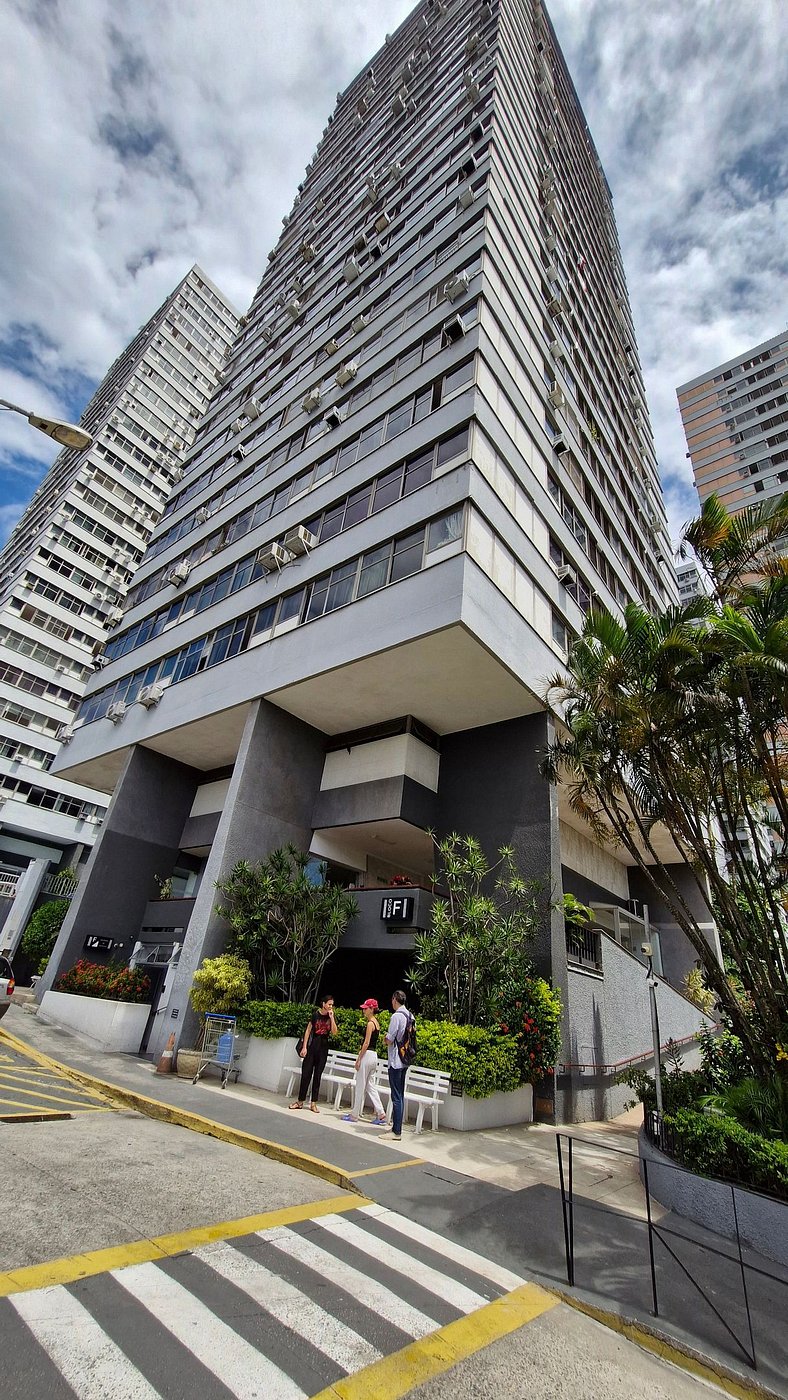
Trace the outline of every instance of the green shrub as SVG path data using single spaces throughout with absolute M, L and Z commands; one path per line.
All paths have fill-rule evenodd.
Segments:
M 193 1010 L 199 1014 L 212 1012 L 222 1014 L 235 1014 L 244 1004 L 250 992 L 252 983 L 252 971 L 247 961 L 232 954 L 223 954 L 213 958 L 205 959 L 195 973 L 189 995 Z
M 526 976 L 513 981 L 509 980 L 501 983 L 491 1004 L 502 1035 L 515 1038 L 521 1083 L 537 1082 L 552 1071 L 560 1054 L 562 1005 L 560 993 L 540 977 Z
M 482 1098 L 495 1092 L 515 1089 L 522 1083 L 515 1037 L 476 1027 L 457 1026 L 452 1023 L 431 1021 L 417 1017 L 418 1039 L 417 1064 L 448 1073 L 471 1097 Z M 247 1033 L 265 1039 L 284 1037 L 300 1038 L 315 1007 L 309 1005 L 263 1001 L 250 1001 L 239 1014 L 239 1027 Z M 339 1034 L 331 1039 L 331 1048 L 357 1055 L 363 1039 L 365 1020 L 360 1010 L 335 1006 L 335 1018 Z M 386 1057 L 385 1033 L 390 1021 L 390 1012 L 380 1012 L 377 1018 L 382 1028 L 377 1051 L 381 1059 Z
M 20 946 L 21 950 L 40 975 L 45 968 L 53 949 L 69 906 L 69 900 L 58 898 L 48 901 L 34 912 L 28 922 L 23 933 Z
M 57 980 L 54 989 L 59 992 L 131 1003 L 143 1003 L 148 1001 L 151 987 L 150 978 L 138 967 L 131 968 L 119 963 L 95 964 L 81 959 Z
M 686 1167 L 702 1175 L 736 1181 L 743 1186 L 788 1201 L 788 1143 L 766 1139 L 745 1129 L 733 1119 L 685 1108 L 665 1116 L 665 1126 L 673 1130 L 677 1160 Z
M 707 1092 L 722 1092 L 729 1086 L 750 1075 L 752 1071 L 740 1039 L 727 1029 L 716 1032 L 704 1027 L 699 1034 L 702 1066 L 706 1076 Z

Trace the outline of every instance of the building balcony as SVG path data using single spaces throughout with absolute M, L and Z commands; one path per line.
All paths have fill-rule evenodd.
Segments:
M 429 928 L 434 894 L 432 888 L 416 885 L 364 888 L 351 891 L 358 904 L 358 913 L 348 926 L 340 946 L 342 950 L 353 949 L 392 951 L 412 948 L 414 944 L 414 933 Z

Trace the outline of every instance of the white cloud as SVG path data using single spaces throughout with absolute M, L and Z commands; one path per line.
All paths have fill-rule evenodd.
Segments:
M 5 237 L 0 244 L 0 344 L 34 406 L 78 412 L 88 379 L 95 381 L 195 260 L 241 308 L 247 306 L 336 96 L 411 9 L 407 0 L 349 0 L 341 7 L 293 0 L 285 7 L 256 0 L 137 1 L 120 7 L 104 0 L 8 0 L 0 9 L 0 61 L 7 117 L 0 185 Z M 784 1 L 660 0 L 659 5 L 613 0 L 547 0 L 612 188 L 660 455 L 677 526 L 695 510 L 674 393 L 677 383 L 781 330 L 786 253 L 786 148 L 776 129 L 786 110 L 788 7 Z M 32 467 L 52 459 L 46 442 L 0 416 L 6 458 L 21 450 Z

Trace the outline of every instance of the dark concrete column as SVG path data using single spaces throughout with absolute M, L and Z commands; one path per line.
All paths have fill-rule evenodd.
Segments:
M 200 776 L 199 771 L 138 744 L 132 749 L 98 837 L 62 927 L 45 975 L 36 987 L 39 1001 L 59 973 L 71 967 L 83 954 L 84 939 L 89 935 L 114 938 L 117 946 L 111 957 L 127 962 L 138 936 L 156 874 L 169 875 L 180 846 L 181 833 L 193 801 Z M 91 960 L 103 960 L 93 953 Z
M 539 775 L 539 762 L 552 735 L 547 714 L 543 713 L 445 736 L 441 740 L 441 758 L 436 829 L 439 838 L 453 831 L 477 837 L 490 861 L 495 861 L 500 846 L 512 846 L 517 867 L 523 876 L 539 880 L 542 884 L 544 915 L 532 952 L 535 970 L 560 990 L 565 1010 L 569 1002 L 563 917 L 549 906 L 562 895 L 557 798 L 556 790 Z M 539 1117 L 552 1119 L 552 1083 L 536 1087 L 535 1098 Z
M 171 1030 L 179 1031 L 185 1045 L 196 1034 L 197 1022 L 189 1008 L 188 994 L 195 971 L 205 957 L 214 957 L 226 948 L 227 925 L 216 913 L 216 882 L 227 875 L 238 860 L 258 861 L 272 850 L 291 842 L 306 852 L 312 837 L 311 815 L 320 783 L 324 759 L 324 735 L 264 699 L 252 703 L 234 767 L 227 797 L 195 902 L 169 1003 L 170 1016 L 165 1017 L 156 1044 L 152 1039 L 148 1050 L 156 1056 Z

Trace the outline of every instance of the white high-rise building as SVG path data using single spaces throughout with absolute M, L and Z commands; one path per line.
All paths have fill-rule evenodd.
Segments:
M 293 840 L 355 889 L 359 912 L 331 966 L 331 990 L 350 1006 L 371 993 L 385 1004 L 412 960 L 413 931 L 429 921 L 434 832 L 473 832 L 492 858 L 503 843 L 554 898 L 564 889 L 599 907 L 599 933 L 568 941 L 556 906 L 533 953 L 538 967 L 562 989 L 568 1016 L 559 1091 L 573 1116 L 599 1112 L 610 1066 L 648 1049 L 650 1031 L 640 934 L 660 945 L 664 972 L 676 985 L 695 958 L 666 908 L 644 913 L 645 883 L 610 850 L 601 848 L 537 767 L 552 730 L 544 691 L 594 598 L 615 610 L 633 599 L 658 608 L 679 598 L 609 189 L 545 8 L 534 0 L 423 0 L 338 99 L 233 348 L 223 389 L 212 402 L 105 651 L 106 667 L 89 685 L 73 739 L 56 765 L 65 777 L 116 792 L 91 870 L 62 932 L 50 970 L 71 965 L 91 936 L 110 927 L 126 958 L 160 969 L 145 1043 L 154 1052 L 183 1020 L 194 968 L 224 947 L 227 929 L 215 912 L 215 884 L 233 865 Z M 664 1033 L 679 1039 L 698 1024 L 694 1009 L 666 985 L 661 1012 Z M 179 900 L 158 901 L 155 878 L 172 874 Z M 685 869 L 675 875 L 692 899 Z
M 107 794 L 51 771 L 62 738 L 67 739 L 87 681 L 95 672 L 108 631 L 122 619 L 127 588 L 175 482 L 182 476 L 181 463 L 221 375 L 229 346 L 238 329 L 237 313 L 198 267 L 193 268 L 115 361 L 80 420 L 94 438 L 89 450 L 62 450 L 45 477 L 0 554 L 0 893 L 0 913 L 5 913 L 26 869 L 34 863 L 25 897 L 0 941 L 5 947 L 38 888 L 62 866 L 76 866 L 92 846 L 106 810 Z

